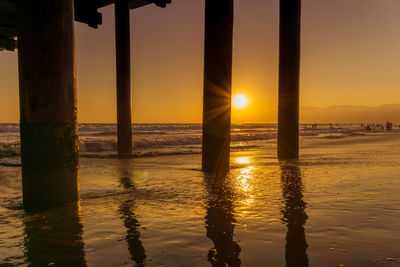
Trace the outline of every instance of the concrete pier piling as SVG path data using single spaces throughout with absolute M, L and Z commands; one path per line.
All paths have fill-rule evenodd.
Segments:
M 118 153 L 121 155 L 132 154 L 132 135 L 131 112 L 131 94 L 130 51 L 130 32 L 129 9 L 129 5 L 128 0 L 115 0 L 115 19 L 116 53 L 116 67 L 117 89 L 117 123 Z
M 203 120 L 202 166 L 203 170 L 208 172 L 223 171 L 229 167 L 231 116 L 231 91 L 232 69 L 233 18 L 233 0 L 206 0 L 205 5 L 205 36 L 204 59 L 204 85 Z
M 76 201 L 79 195 L 78 180 L 78 153 L 77 120 L 74 47 L 73 0 L 19 0 L 17 4 L 18 24 L 18 49 L 20 96 L 20 115 L 21 149 L 23 192 L 23 204 L 26 209 L 42 209 L 62 205 L 63 203 Z
M 298 159 L 299 151 L 299 86 L 300 64 L 300 30 L 301 8 L 301 0 L 280 0 L 280 16 L 279 61 L 279 97 L 278 120 L 278 155 L 279 159 Z

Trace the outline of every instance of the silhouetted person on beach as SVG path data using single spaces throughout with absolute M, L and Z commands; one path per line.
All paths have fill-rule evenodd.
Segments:
M 391 131 L 393 126 L 393 124 L 389 122 L 386 122 L 386 131 Z

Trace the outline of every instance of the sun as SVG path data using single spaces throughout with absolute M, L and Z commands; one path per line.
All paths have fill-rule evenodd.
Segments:
M 243 94 L 237 94 L 239 95 L 235 95 L 232 102 L 234 107 L 238 109 L 241 109 L 247 106 L 248 102 L 248 101 L 247 97 Z

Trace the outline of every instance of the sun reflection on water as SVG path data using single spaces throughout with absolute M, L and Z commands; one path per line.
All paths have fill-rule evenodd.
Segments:
M 235 163 L 244 164 L 249 164 L 250 162 L 250 161 L 249 157 L 238 157 L 235 161 L 237 162 Z
M 242 165 L 246 165 L 241 168 L 237 169 L 235 177 L 235 181 L 237 189 L 241 196 L 239 201 L 240 203 L 240 209 L 243 216 L 246 212 L 247 214 L 248 209 L 254 201 L 254 173 L 255 167 L 251 165 L 252 162 L 251 157 L 246 156 L 242 156 L 235 159 L 235 162 Z
M 251 182 L 252 178 L 252 171 L 254 167 L 250 166 L 240 170 L 240 171 L 239 175 L 237 177 L 240 187 L 244 192 L 248 192 L 252 190 Z

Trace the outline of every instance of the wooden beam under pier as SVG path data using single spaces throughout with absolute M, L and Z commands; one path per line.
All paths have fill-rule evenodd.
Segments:
M 75 6 L 75 20 L 84 23 L 88 24 L 91 28 L 97 28 L 102 22 L 102 14 L 97 10 L 103 7 L 116 3 L 119 0 L 74 0 Z M 166 7 L 167 4 L 171 3 L 171 0 L 127 0 L 129 9 L 134 9 L 154 3 L 156 5 L 160 7 Z M 1 2 L 6 0 L 0 0 Z
M 17 34 L 16 4 L 16 0 L 0 0 L 0 51 L 5 49 L 11 51 L 15 49 L 17 44 L 15 38 Z

